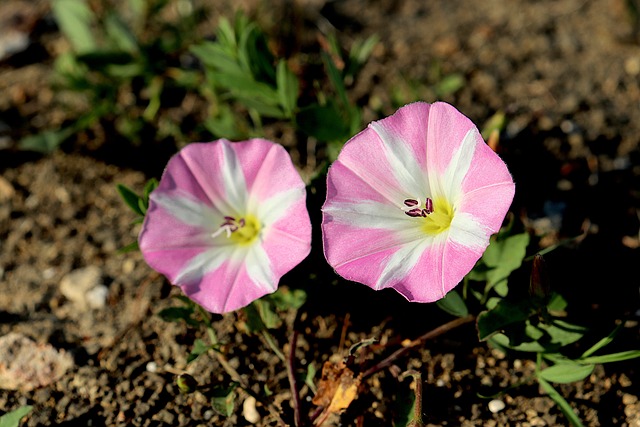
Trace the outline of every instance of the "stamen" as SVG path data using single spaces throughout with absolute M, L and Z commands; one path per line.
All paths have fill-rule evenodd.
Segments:
M 426 198 L 424 208 L 419 207 L 421 206 L 420 199 L 406 199 L 403 201 L 404 207 L 403 205 L 402 209 L 408 216 L 413 217 L 421 217 L 425 218 L 434 212 L 434 207 L 433 202 L 431 198 Z
M 428 215 L 434 212 L 433 202 L 431 198 L 426 198 L 424 212 L 425 210 L 427 215 Z
M 423 209 L 417 208 L 415 208 L 404 212 L 406 213 L 405 214 L 411 217 L 417 217 L 424 216 L 423 213 Z
M 214 238 L 223 233 L 226 233 L 226 237 L 230 238 L 232 233 L 245 226 L 245 222 L 244 218 L 237 220 L 233 217 L 229 216 L 225 216 L 224 221 L 216 231 L 211 234 L 211 237 Z

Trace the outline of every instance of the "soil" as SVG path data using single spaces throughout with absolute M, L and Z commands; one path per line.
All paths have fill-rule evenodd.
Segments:
M 17 138 L 63 124 L 69 117 L 51 84 L 53 59 L 65 45 L 55 27 L 47 2 L 8 1 L 1 6 L 25 13 L 6 30 L 27 32 L 29 42 L 24 50 L 0 58 L 0 337 L 4 338 L 0 356 L 0 373 L 18 375 L 17 383 L 0 383 L 0 411 L 9 411 L 30 403 L 35 408 L 23 425 L 243 426 L 257 409 L 259 426 L 279 425 L 267 404 L 293 426 L 292 400 L 285 367 L 260 336 L 248 334 L 242 312 L 213 317 L 213 325 L 225 352 L 224 360 L 210 352 L 187 364 L 194 341 L 207 335 L 181 322 L 167 322 L 157 315 L 165 308 L 180 306 L 179 291 L 145 265 L 139 253 L 119 254 L 118 249 L 136 240 L 135 217 L 120 200 L 114 186 L 121 182 L 140 192 L 148 178 L 159 175 L 159 166 L 146 164 L 140 150 L 113 151 L 107 133 L 83 133 L 47 157 L 15 149 Z M 358 78 L 348 87 L 351 98 L 362 108 L 365 123 L 391 113 L 400 105 L 415 100 L 451 102 L 480 126 L 496 112 L 504 112 L 509 122 L 501 135 L 499 153 L 506 161 L 518 186 L 512 210 L 537 238 L 535 244 L 544 247 L 581 235 L 546 256 L 553 286 L 568 298 L 574 318 L 592 329 L 588 346 L 621 323 L 624 329 L 611 347 L 614 352 L 640 348 L 640 294 L 638 289 L 640 177 L 640 28 L 637 1 L 540 0 L 432 1 L 298 0 L 292 12 L 290 2 L 240 2 L 263 25 L 272 38 L 312 45 L 327 28 L 336 27 L 339 43 L 347 49 L 356 38 L 376 34 L 380 40 Z M 560 411 L 530 380 L 536 365 L 523 354 L 505 354 L 479 343 L 473 326 L 468 324 L 434 339 L 362 382 L 357 398 L 335 424 L 347 426 L 391 426 L 399 418 L 403 400 L 411 393 L 409 380 L 401 380 L 397 374 L 411 368 L 422 373 L 426 425 L 497 426 L 561 426 L 569 424 Z M 282 280 L 281 285 L 306 290 L 309 302 L 297 314 L 285 312 L 286 324 L 272 332 L 277 342 L 288 351 L 293 328 L 299 332 L 294 351 L 297 374 L 303 377 L 312 364 L 317 384 L 324 361 L 342 359 L 351 345 L 374 336 L 380 342 L 363 350 L 357 365 L 371 366 L 400 347 L 404 339 L 413 339 L 451 319 L 433 306 L 408 303 L 392 291 L 374 292 L 363 286 L 338 280 L 316 247 L 310 257 Z M 637 360 L 599 366 L 586 380 L 557 387 L 589 426 L 640 426 L 640 371 Z M 182 394 L 176 385 L 176 376 L 187 371 L 202 385 L 225 385 L 231 381 L 225 363 L 235 370 L 257 395 L 271 394 L 256 404 L 242 391 L 229 418 L 215 411 L 204 393 Z M 289 136 L 286 144 L 303 172 L 307 173 L 322 161 Z M 301 412 L 305 421 L 315 409 L 309 385 L 301 385 Z M 324 196 L 319 192 L 308 196 L 318 244 L 319 210 Z M 438 90 L 438 84 L 453 73 L 462 77 L 465 84 L 453 92 Z M 231 0 L 212 6 L 210 34 L 220 13 L 232 18 Z M 498 397 L 506 407 L 494 413 L 485 397 L 521 383 Z M 267 137 L 277 138 L 279 128 L 266 126 Z M 33 340 L 14 340 L 11 331 Z M 169 153 L 154 154 L 165 162 Z M 297 25 L 276 25 L 290 19 Z

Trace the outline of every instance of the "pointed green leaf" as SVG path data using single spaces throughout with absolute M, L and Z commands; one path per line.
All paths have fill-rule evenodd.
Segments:
M 296 123 L 299 129 L 322 142 L 326 142 L 348 138 L 349 134 L 349 130 L 341 115 L 333 103 L 329 103 L 324 106 L 316 104 L 303 109 L 296 115 Z
M 62 32 L 70 42 L 77 53 L 83 53 L 91 51 L 96 48 L 96 44 L 91 29 L 95 17 L 85 0 L 54 0 L 52 6 L 53 14 Z
M 598 356 L 594 356 L 578 359 L 582 363 L 591 363 L 598 364 L 616 362 L 632 359 L 640 357 L 640 350 L 630 350 L 606 355 Z
M 8 412 L 0 417 L 0 427 L 19 427 L 21 419 L 27 415 L 33 410 L 33 406 L 28 405 L 19 408 L 15 410 Z
M 487 273 L 487 291 L 500 282 L 506 281 L 511 273 L 520 267 L 525 256 L 527 247 L 529 243 L 529 236 L 526 232 L 502 239 L 494 238 L 485 252 L 482 258 L 483 262 L 491 269 Z
M 213 347 L 207 345 L 204 341 L 200 339 L 196 339 L 194 342 L 193 347 L 190 353 L 187 358 L 187 364 L 195 360 L 201 355 L 205 353 Z
M 516 323 L 520 323 L 528 319 L 531 314 L 531 307 L 528 301 L 513 302 L 506 300 L 501 300 L 494 309 L 482 312 L 478 315 L 477 324 L 480 341 L 487 339 L 494 333 L 499 331 L 512 324 Z
M 581 357 L 582 359 L 586 358 L 607 345 L 612 342 L 615 337 L 620 331 L 624 325 L 623 323 L 620 323 L 608 336 L 602 339 L 595 344 L 584 352 Z
M 460 295 L 456 290 L 452 290 L 442 299 L 436 302 L 437 306 L 446 312 L 452 315 L 459 317 L 463 317 L 469 314 L 466 304 Z
M 277 89 L 280 105 L 288 116 L 292 115 L 297 105 L 299 85 L 298 79 L 288 67 L 285 60 L 280 60 L 277 66 L 277 72 L 276 77 L 277 85 Z
M 119 194 L 125 203 L 130 208 L 139 215 L 144 216 L 145 213 L 143 209 L 140 204 L 141 198 L 132 190 L 123 184 L 117 184 L 116 188 Z
M 138 44 L 135 36 L 117 13 L 108 13 L 104 21 L 104 26 L 107 36 L 112 42 L 115 48 L 122 51 L 128 52 L 133 54 L 138 52 Z
M 222 415 L 226 417 L 230 417 L 233 413 L 235 405 L 235 401 L 237 397 L 235 390 L 238 384 L 233 382 L 229 387 L 222 388 L 218 388 L 214 389 L 212 393 L 211 402 L 213 409 Z
M 595 365 L 591 364 L 587 365 L 583 365 L 573 362 L 569 363 L 565 363 L 557 364 L 542 370 L 538 374 L 539 377 L 551 382 L 565 384 L 583 380 L 593 372 Z
M 571 423 L 575 427 L 584 427 L 580 419 L 571 406 L 553 387 L 553 386 L 542 378 L 538 377 L 538 381 L 543 389 L 560 408 L 565 416 Z
M 131 243 L 119 249 L 118 249 L 117 253 L 119 254 L 123 254 L 139 250 L 139 246 L 137 241 L 135 241 Z
M 20 140 L 17 147 L 22 150 L 38 152 L 44 154 L 50 154 L 66 139 L 74 132 L 71 128 L 67 128 L 57 131 L 45 131 L 39 134 L 27 136 Z

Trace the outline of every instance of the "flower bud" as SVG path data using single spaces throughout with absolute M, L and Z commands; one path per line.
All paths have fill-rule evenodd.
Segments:
M 546 298 L 550 293 L 550 284 L 546 264 L 542 255 L 538 254 L 534 256 L 530 281 L 530 287 L 529 292 L 531 296 Z
M 190 374 L 183 373 L 176 378 L 176 383 L 181 392 L 186 394 L 191 393 L 195 391 L 197 387 L 197 382 Z

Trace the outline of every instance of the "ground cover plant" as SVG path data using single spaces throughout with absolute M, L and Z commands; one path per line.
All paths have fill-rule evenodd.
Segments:
M 11 154 L 27 161 L 23 171 L 9 160 L 3 194 L 14 220 L 46 203 L 22 197 L 29 187 L 46 184 L 61 170 L 73 181 L 93 179 L 92 190 L 50 190 L 53 203 L 70 203 L 102 226 L 95 232 L 62 227 L 65 212 L 36 215 L 38 226 L 16 238 L 7 230 L 3 263 L 13 307 L 3 308 L 3 354 L 22 354 L 2 361 L 2 423 L 17 426 L 25 415 L 27 425 L 73 422 L 146 425 L 376 425 L 511 424 L 634 425 L 638 339 L 629 292 L 610 292 L 599 302 L 618 301 L 619 312 L 605 313 L 578 293 L 588 293 L 557 254 L 578 253 L 598 231 L 584 221 L 579 228 L 554 229 L 554 221 L 567 221 L 562 201 L 540 199 L 545 217 L 537 219 L 527 211 L 540 196 L 533 186 L 546 186 L 549 170 L 531 166 L 523 147 L 541 137 L 552 152 L 554 137 L 514 132 L 515 110 L 493 111 L 479 130 L 455 105 L 472 112 L 478 103 L 455 94 L 468 84 L 459 69 L 448 74 L 435 61 L 422 84 L 406 77 L 383 98 L 358 95 L 359 82 L 366 79 L 367 62 L 384 43 L 377 33 L 340 45 L 340 32 L 320 28 L 314 41 L 305 41 L 295 28 L 268 37 L 259 20 L 242 11 L 217 17 L 214 39 L 193 39 L 207 15 L 197 2 L 128 2 L 132 12 L 65 0 L 52 4 L 52 15 L 73 49 L 56 58 L 58 90 L 97 108 L 85 112 L 71 109 L 61 126 L 23 137 Z M 53 255 L 41 281 L 30 279 L 25 283 L 61 283 L 33 303 L 16 293 L 30 241 L 52 240 L 80 246 L 102 244 L 98 265 L 109 268 L 108 280 L 91 261 L 91 249 L 80 256 Z M 146 171 L 147 177 L 94 167 L 79 158 L 74 166 L 59 163 L 78 153 Z M 52 166 L 33 185 L 25 178 L 40 161 Z M 63 323 L 48 318 L 36 329 L 26 312 L 48 312 Z M 339 10 L 329 3 L 315 12 L 334 20 Z M 34 150 L 52 153 L 38 160 L 18 150 Z M 41 355 L 43 363 L 28 365 L 28 351 Z M 623 276 L 608 268 L 608 288 Z M 122 328 L 105 329 L 105 319 L 119 319 Z M 300 37 L 298 46 L 277 40 L 286 35 Z M 86 140 L 104 137 L 96 152 Z M 312 8 L 292 12 L 307 20 Z M 119 196 L 130 212 L 113 207 Z M 121 229 L 116 245 L 109 229 Z M 633 238 L 626 235 L 625 246 L 633 250 Z

